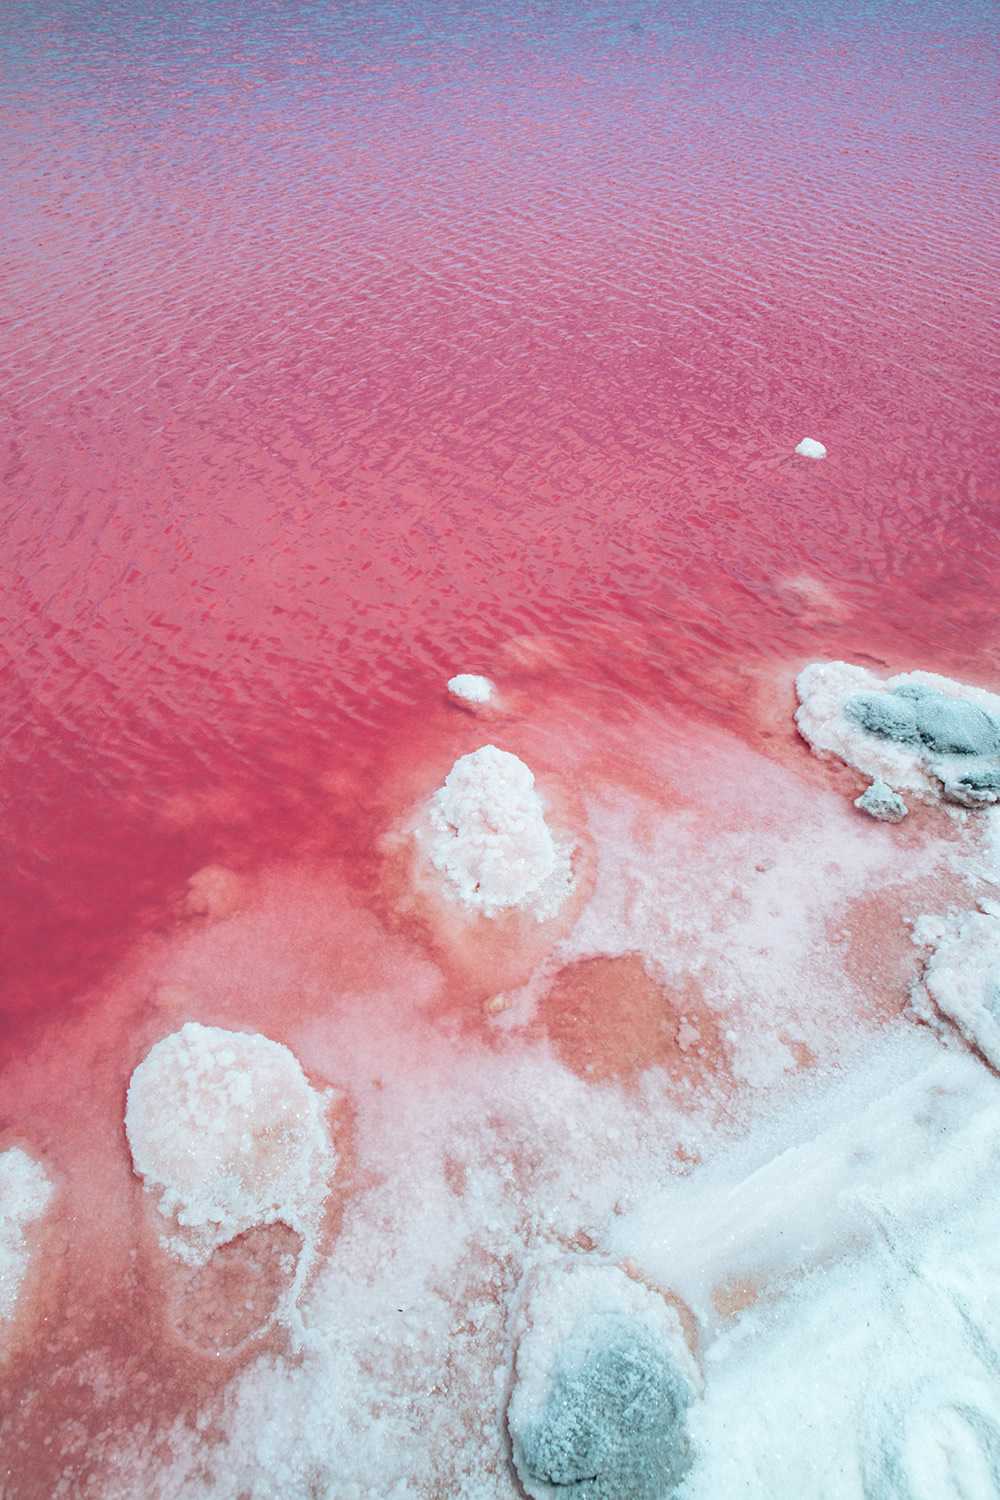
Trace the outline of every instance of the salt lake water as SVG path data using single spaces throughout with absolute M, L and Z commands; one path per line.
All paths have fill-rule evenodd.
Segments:
M 988 4 L 789 3 L 165 4 L 17 0 L 0 24 L 4 174 L 0 380 L 4 408 L 0 937 L 0 1494 L 7 1497 L 509 1497 L 527 1495 L 947 1499 L 1000 1495 L 1000 1321 L 995 1194 L 1000 1128 L 991 1007 L 1000 1005 L 1000 809 L 944 793 L 927 738 L 896 742 L 858 727 L 857 695 L 936 690 L 995 716 L 1000 691 L 996 23 Z M 578 1391 L 603 1317 L 672 1369 L 679 1418 L 636 1462 L 597 1440 L 543 1461 L 546 1398 Z M 893 824 L 853 805 L 883 775 L 909 810 Z M 494 684 L 480 702 L 447 691 L 459 672 Z

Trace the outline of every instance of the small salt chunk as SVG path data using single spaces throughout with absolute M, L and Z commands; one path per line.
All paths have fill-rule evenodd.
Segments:
M 487 677 L 475 674 L 461 673 L 449 680 L 447 686 L 449 693 L 454 697 L 468 703 L 483 704 L 489 702 L 493 696 L 495 689 L 493 682 Z
M 812 438 L 806 437 L 797 445 L 794 451 L 801 456 L 816 459 L 824 458 L 827 453 L 826 447 L 818 441 Z
M 880 779 L 875 779 L 861 796 L 855 799 L 854 805 L 877 820 L 892 823 L 899 823 L 907 814 L 908 810 L 902 798 Z

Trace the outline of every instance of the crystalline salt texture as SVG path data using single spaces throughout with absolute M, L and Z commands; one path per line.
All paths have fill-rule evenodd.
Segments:
M 690 1466 L 686 1417 L 697 1388 L 697 1371 L 683 1338 L 677 1314 L 663 1299 L 629 1278 L 615 1266 L 556 1263 L 536 1275 L 530 1296 L 521 1310 L 515 1384 L 507 1412 L 515 1464 L 524 1489 L 535 1500 L 566 1494 L 593 1500 L 665 1500 Z
M 0 1349 L 4 1338 L 4 1325 L 14 1318 L 18 1299 L 31 1259 L 30 1249 L 24 1233 L 45 1211 L 53 1191 L 53 1185 L 40 1165 L 20 1147 L 13 1147 L 0 1154 Z
M 967 913 L 939 941 L 914 992 L 915 1009 L 924 1019 L 933 1020 L 933 1014 L 923 1001 L 924 995 L 929 996 L 941 1013 L 949 1018 L 995 1068 L 1000 1069 L 1000 918 L 991 910 Z M 921 927 L 918 923 L 917 938 L 921 937 Z
M 568 889 L 568 861 L 552 837 L 530 769 L 514 755 L 489 744 L 458 759 L 431 803 L 430 816 L 435 833 L 430 852 L 433 865 L 446 877 L 462 903 L 490 917 L 517 907 L 533 907 L 539 917 L 552 915 Z
M 863 668 L 840 662 L 810 664 L 795 680 L 800 704 L 795 716 L 799 731 L 821 758 L 832 755 L 895 790 L 910 789 L 927 802 L 945 800 L 977 809 L 1000 799 L 1000 697 L 928 672 L 902 674 L 882 681 Z
M 806 437 L 796 446 L 795 451 L 799 455 L 815 459 L 825 458 L 827 450 L 823 444 L 812 438 Z
M 863 794 L 854 800 L 854 805 L 877 820 L 894 823 L 901 821 L 907 814 L 907 808 L 903 799 L 883 782 L 876 778 Z
M 164 1245 L 180 1259 L 199 1264 L 216 1248 L 253 1226 L 282 1222 L 308 1238 L 313 1233 L 335 1160 L 320 1094 L 312 1089 L 290 1049 L 260 1035 L 236 1033 L 191 1022 L 156 1044 L 135 1071 L 129 1086 L 125 1125 L 135 1169 L 153 1195 L 167 1224 Z
M 447 685 L 449 693 L 457 699 L 473 704 L 481 704 L 488 703 L 494 695 L 494 684 L 489 678 L 480 675 L 463 673 L 455 676 L 449 680 Z

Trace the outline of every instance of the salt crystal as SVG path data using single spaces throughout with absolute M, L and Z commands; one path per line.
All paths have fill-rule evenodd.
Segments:
M 796 447 L 794 451 L 801 456 L 817 459 L 825 458 L 827 452 L 826 447 L 817 440 L 806 437 Z

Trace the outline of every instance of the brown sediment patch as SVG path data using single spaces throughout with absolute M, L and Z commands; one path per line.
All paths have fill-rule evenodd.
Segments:
M 253 1227 L 217 1249 L 203 1267 L 172 1267 L 171 1285 L 163 1304 L 165 1320 L 177 1337 L 201 1353 L 216 1355 L 236 1352 L 250 1340 L 260 1338 L 279 1315 L 292 1290 L 296 1265 L 304 1249 L 303 1236 L 281 1222 Z
M 727 1318 L 734 1317 L 751 1306 L 765 1293 L 773 1292 L 773 1288 L 761 1277 L 746 1276 L 729 1279 L 715 1288 L 712 1293 L 712 1303 L 715 1310 L 720 1316 Z
M 729 1074 L 717 1024 L 691 982 L 683 996 L 670 995 L 650 976 L 638 954 L 627 954 L 616 957 L 596 957 L 578 961 L 561 970 L 538 1005 L 536 1023 L 545 1031 L 562 1062 L 581 1078 L 595 1082 L 628 1080 L 652 1065 L 664 1068 L 674 1079 L 702 1083 Z
M 845 972 L 854 980 L 863 996 L 862 1016 L 878 1021 L 888 1021 L 903 1013 L 913 982 L 918 978 L 923 958 L 912 940 L 912 923 L 924 913 L 966 906 L 971 902 L 965 878 L 947 868 L 943 857 L 939 870 L 924 873 L 916 883 L 904 879 L 894 884 L 867 890 L 850 902 L 831 927 L 830 938 L 842 948 Z

